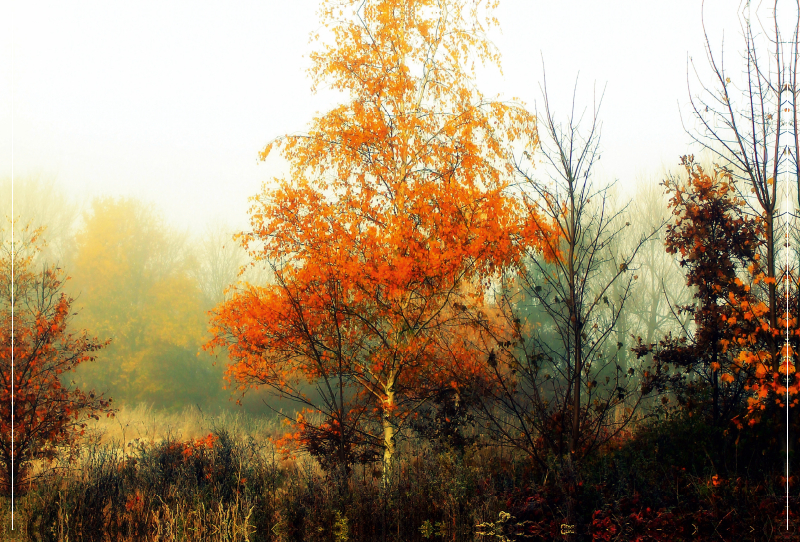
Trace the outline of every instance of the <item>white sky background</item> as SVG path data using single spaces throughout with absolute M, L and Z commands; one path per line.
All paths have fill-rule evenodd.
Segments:
M 94 195 L 132 195 L 156 202 L 174 225 L 198 228 L 216 217 L 241 227 L 246 225 L 248 201 L 279 169 L 276 163 L 258 164 L 256 155 L 270 139 L 285 133 L 302 131 L 316 112 L 332 108 L 339 96 L 323 90 L 313 96 L 307 75 L 310 32 L 319 29 L 316 0 L 271 0 L 228 2 L 151 1 L 125 2 L 91 1 L 17 1 L 0 12 L 5 23 L 0 42 L 0 178 L 11 175 L 12 113 L 14 178 L 21 180 L 28 176 L 51 177 L 84 202 Z M 592 86 L 607 87 L 600 118 L 603 123 L 599 180 L 617 178 L 627 187 L 642 179 L 657 183 L 663 167 L 677 165 L 680 155 L 695 151 L 681 125 L 679 106 L 690 123 L 686 72 L 688 55 L 707 74 L 699 0 L 674 0 L 667 2 L 572 0 L 502 0 L 497 14 L 502 32 L 491 35 L 502 55 L 504 77 L 495 70 L 482 71 L 476 84 L 488 96 L 519 97 L 532 109 L 540 96 L 541 56 L 545 59 L 549 91 L 559 113 L 566 113 L 576 75 L 580 71 L 579 102 L 590 107 Z M 728 61 L 738 60 L 742 42 L 737 16 L 738 2 L 716 0 L 705 3 L 706 23 L 718 51 L 724 29 Z

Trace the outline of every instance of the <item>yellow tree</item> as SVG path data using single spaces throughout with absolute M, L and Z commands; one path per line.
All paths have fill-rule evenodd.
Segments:
M 162 217 L 137 200 L 102 198 L 94 201 L 84 220 L 85 224 L 78 236 L 74 279 L 80 302 L 84 307 L 81 318 L 88 326 L 115 339 L 107 353 L 111 361 L 102 371 L 89 367 L 80 375 L 98 386 L 107 386 L 114 391 L 114 396 L 124 401 L 154 401 L 161 404 L 173 404 L 183 395 L 190 393 L 184 399 L 198 400 L 188 390 L 200 371 L 195 355 L 205 327 L 201 293 L 196 280 L 191 275 L 192 259 L 188 257 L 181 236 L 167 227 Z M 176 388 L 173 378 L 182 375 L 182 386 Z
M 548 231 L 522 227 L 520 202 L 508 193 L 513 174 L 510 150 L 515 142 L 529 149 L 537 143 L 534 117 L 519 105 L 486 100 L 473 84 L 472 73 L 464 68 L 475 60 L 496 63 L 499 57 L 483 33 L 495 20 L 489 16 L 495 4 L 461 0 L 325 1 L 321 7 L 322 24 L 331 31 L 330 42 L 311 55 L 313 86 L 324 84 L 349 95 L 349 101 L 311 121 L 307 134 L 279 137 L 261 152 L 262 161 L 277 147 L 291 166 L 290 175 L 252 199 L 251 230 L 240 237 L 254 259 L 273 268 L 274 284 L 244 289 L 214 312 L 210 347 L 227 347 L 232 362 L 227 373 L 243 389 L 265 385 L 324 414 L 335 432 L 366 432 L 364 422 L 371 419 L 378 430 L 373 436 L 383 449 L 385 475 L 390 469 L 398 428 L 438 385 L 455 385 L 453 368 L 476 372 L 478 365 L 459 331 L 465 311 L 478 311 L 491 275 L 516 261 L 524 245 L 538 244 Z M 318 383 L 322 401 L 304 395 L 298 385 L 302 382 Z

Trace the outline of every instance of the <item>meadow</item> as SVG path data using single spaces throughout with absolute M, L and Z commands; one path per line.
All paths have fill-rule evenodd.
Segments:
M 467 447 L 410 438 L 399 446 L 399 458 L 387 488 L 382 486 L 380 463 L 355 466 L 344 488 L 310 456 L 284 457 L 271 442 L 284 432 L 278 420 L 222 411 L 218 415 L 205 414 L 195 407 L 169 414 L 141 405 L 120 410 L 116 416 L 94 423 L 76 457 L 38 466 L 40 476 L 17 501 L 12 533 L 9 498 L 3 499 L 3 540 L 92 541 L 412 541 L 435 540 L 470 541 L 561 540 L 566 491 L 558 483 L 558 463 L 553 459 L 551 472 L 540 472 L 518 454 L 478 439 Z M 762 447 L 763 434 L 715 448 L 718 436 L 707 426 L 674 420 L 648 421 L 584 465 L 579 490 L 583 540 L 611 541 L 724 540 L 794 540 L 795 532 L 784 530 L 785 499 L 781 477 L 764 473 L 777 471 L 778 453 Z M 791 515 L 798 513 L 797 491 L 792 483 Z

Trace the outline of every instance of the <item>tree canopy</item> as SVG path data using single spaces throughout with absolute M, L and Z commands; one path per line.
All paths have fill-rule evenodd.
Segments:
M 226 346 L 232 361 L 227 375 L 244 389 L 264 385 L 292 395 L 342 425 L 346 401 L 371 404 L 360 423 L 372 418 L 380 425 L 386 465 L 392 460 L 395 430 L 434 388 L 453 381 L 453 367 L 463 374 L 481 369 L 457 328 L 463 325 L 462 311 L 480 308 L 485 287 L 496 272 L 517 260 L 526 246 L 537 245 L 551 232 L 523 220 L 523 206 L 509 191 L 512 180 L 511 145 L 536 146 L 535 118 L 518 104 L 486 100 L 476 88 L 466 66 L 476 59 L 495 63 L 499 58 L 484 34 L 494 4 L 481 8 L 469 1 L 377 0 L 364 2 L 324 2 L 320 13 L 332 39 L 313 54 L 310 73 L 314 86 L 326 84 L 347 94 L 349 101 L 311 121 L 307 134 L 280 137 L 267 145 L 260 157 L 264 160 L 277 148 L 291 165 L 290 174 L 252 199 L 251 230 L 240 237 L 254 259 L 273 268 L 275 284 L 248 287 L 215 310 L 212 347 Z M 327 404 L 316 403 L 296 388 L 300 381 L 316 382 L 338 380 L 340 388 L 323 390 Z

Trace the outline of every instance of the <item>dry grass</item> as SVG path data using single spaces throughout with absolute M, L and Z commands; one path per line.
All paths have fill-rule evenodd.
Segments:
M 146 404 L 140 404 L 134 407 L 122 406 L 113 418 L 102 418 L 97 421 L 91 421 L 87 428 L 87 440 L 97 444 L 115 444 L 127 449 L 131 443 L 145 442 L 151 444 L 156 444 L 170 438 L 184 440 L 202 438 L 217 428 L 224 428 L 235 438 L 253 437 L 255 439 L 265 441 L 280 434 L 281 430 L 279 422 L 276 418 L 255 417 L 239 412 L 223 411 L 215 415 L 206 414 L 196 406 L 189 406 L 176 413 L 163 413 Z
M 17 531 L 11 534 L 8 514 L 2 518 L 5 529 L 0 539 L 40 539 L 65 542 L 69 540 L 174 541 L 181 540 L 246 541 L 363 541 L 379 539 L 385 528 L 389 540 L 422 540 L 419 528 L 425 523 L 447 523 L 457 540 L 472 540 L 473 524 L 497 515 L 496 490 L 488 479 L 481 482 L 478 465 L 491 460 L 475 452 L 474 464 L 468 465 L 408 443 L 402 444 L 390 488 L 381 489 L 380 464 L 356 468 L 345 490 L 337 486 L 307 454 L 298 454 L 295 459 L 281 459 L 269 439 L 285 431 L 277 419 L 259 419 L 229 412 L 211 417 L 192 407 L 177 414 L 162 413 L 142 405 L 120 410 L 116 417 L 93 422 L 73 462 L 63 461 L 47 474 L 46 481 L 18 500 Z M 217 436 L 213 448 L 193 447 L 192 441 L 211 434 Z M 477 498 L 477 483 L 484 483 L 483 497 Z
M 501 512 L 511 512 L 516 526 L 549 541 L 565 517 L 564 497 L 555 462 L 547 473 L 538 471 L 518 453 L 491 445 L 453 449 L 436 449 L 418 440 L 401 442 L 389 486 L 382 489 L 380 464 L 357 466 L 346 486 L 339 486 L 307 455 L 282 461 L 269 440 L 285 431 L 279 421 L 232 413 L 210 416 L 193 407 L 176 414 L 163 413 L 142 405 L 120 410 L 117 417 L 94 422 L 74 462 L 63 461 L 18 501 L 14 533 L 10 531 L 9 501 L 0 499 L 0 540 L 97 541 L 171 541 L 370 542 L 384 538 L 393 542 L 420 542 L 437 539 L 464 542 L 487 540 L 476 532 L 477 525 L 498 527 Z M 602 534 L 613 528 L 625 540 L 658 529 L 663 536 L 641 540 L 680 540 L 679 531 L 699 526 L 698 541 L 738 533 L 735 518 L 754 518 L 747 524 L 759 529 L 783 513 L 771 483 L 734 475 L 711 478 L 703 449 L 717 436 L 704 427 L 675 422 L 646 431 L 599 456 L 581 472 L 581 523 Z M 748 445 L 762 457 L 763 437 L 755 434 L 738 444 L 740 455 Z M 214 433 L 215 443 L 210 449 L 194 441 Z M 769 464 L 752 465 L 754 472 L 767 473 Z

